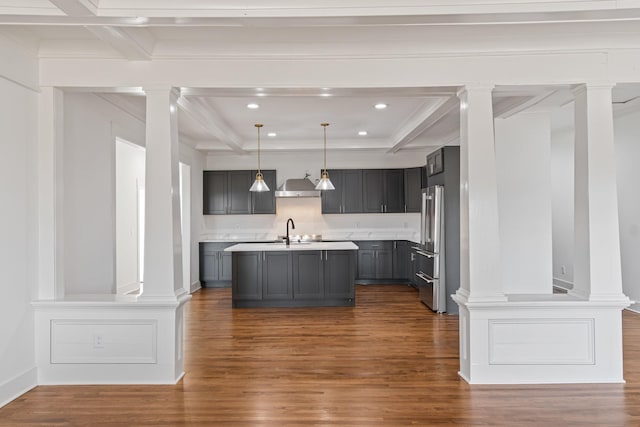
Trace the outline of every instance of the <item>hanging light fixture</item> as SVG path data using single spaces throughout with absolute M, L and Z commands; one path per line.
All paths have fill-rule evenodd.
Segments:
M 329 175 L 326 169 L 326 127 L 329 126 L 329 123 L 320 123 L 324 131 L 324 168 L 321 174 L 321 178 L 315 188 L 317 190 L 335 190 L 334 186 L 329 178 Z
M 261 173 L 260 154 L 260 130 L 263 124 L 255 124 L 258 134 L 258 168 L 255 180 L 249 190 L 251 192 L 265 192 L 270 191 L 269 187 L 268 187 L 263 178 L 263 174 Z

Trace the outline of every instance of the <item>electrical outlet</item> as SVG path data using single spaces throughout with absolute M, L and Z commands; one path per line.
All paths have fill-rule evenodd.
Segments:
M 566 273 L 566 267 L 565 265 L 561 265 L 560 270 L 561 270 L 561 274 L 565 275 Z
M 93 338 L 93 347 L 96 348 L 104 348 L 104 343 L 102 335 L 94 335 Z

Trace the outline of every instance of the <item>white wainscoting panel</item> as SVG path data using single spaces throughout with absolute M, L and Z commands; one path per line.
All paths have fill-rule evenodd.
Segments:
M 108 320 L 89 319 L 59 320 L 51 320 L 51 364 L 75 364 L 79 363 L 92 364 L 104 363 L 153 364 L 157 362 L 157 321 L 152 319 Z
M 594 319 L 489 319 L 489 364 L 496 365 L 533 365 L 548 364 L 552 365 L 567 364 L 595 364 L 594 333 Z

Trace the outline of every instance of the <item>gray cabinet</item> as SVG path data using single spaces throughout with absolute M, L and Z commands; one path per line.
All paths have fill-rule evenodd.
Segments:
M 364 205 L 363 203 L 364 212 L 371 213 L 380 213 L 384 212 L 384 205 L 385 201 L 384 192 L 384 170 L 379 170 L 372 169 L 368 170 L 363 170 L 363 197 Z
M 389 279 L 393 278 L 393 242 L 389 241 L 361 241 L 357 243 L 359 247 L 358 256 L 358 279 Z
M 204 171 L 203 176 L 203 214 L 227 214 L 227 182 L 228 174 L 224 171 Z
M 393 252 L 393 278 L 401 280 L 410 280 L 410 243 L 407 241 L 394 241 L 393 243 L 394 247 Z
M 203 178 L 203 213 L 211 215 L 226 214 L 276 214 L 274 190 L 276 186 L 276 170 L 263 170 L 262 172 L 265 180 L 271 191 L 262 193 L 253 193 L 249 191 L 255 177 L 256 171 L 244 170 L 235 170 L 231 171 L 204 171 Z
M 302 250 L 296 251 L 233 252 L 233 260 L 232 303 L 234 307 L 256 307 L 309 306 L 346 306 L 355 304 L 356 251 L 331 250 L 325 251 Z
M 323 251 L 297 251 L 293 253 L 293 273 L 294 293 L 295 299 L 324 299 L 323 257 Z
M 276 200 L 273 192 L 276 190 L 276 170 L 263 170 L 262 172 L 264 180 L 270 190 L 269 192 L 251 192 L 251 202 L 252 208 L 251 213 L 256 214 L 276 214 Z M 251 171 L 251 184 L 255 178 L 257 171 Z
M 262 300 L 262 286 L 263 270 L 262 260 L 263 252 L 234 252 L 232 260 L 232 271 L 233 276 L 232 285 L 233 301 L 257 301 Z
M 364 212 L 373 213 L 377 212 L 382 213 L 405 212 L 404 199 L 404 169 L 369 169 L 363 171 L 363 196 Z
M 333 251 L 329 250 L 324 252 L 324 264 L 323 268 L 324 290 L 324 295 L 325 299 L 337 299 L 354 298 L 355 292 L 354 285 L 356 272 L 354 251 Z
M 336 190 L 322 191 L 322 213 L 361 213 L 363 209 L 362 176 L 362 170 L 358 169 L 346 169 L 342 170 L 329 170 L 329 176 Z
M 293 297 L 291 255 L 290 251 L 276 252 L 262 252 L 263 271 L 262 286 L 263 299 L 268 300 L 290 299 Z
M 247 214 L 251 213 L 251 193 L 249 189 L 253 182 L 251 174 L 251 171 L 228 171 L 228 178 L 227 203 L 227 214 Z
M 422 174 L 423 168 L 419 167 L 415 168 L 404 169 L 404 188 L 405 208 L 405 212 L 421 212 L 421 202 L 422 180 Z
M 200 282 L 205 287 L 225 287 L 231 285 L 232 275 L 232 257 L 230 252 L 224 252 L 225 248 L 231 245 L 231 243 L 200 242 Z

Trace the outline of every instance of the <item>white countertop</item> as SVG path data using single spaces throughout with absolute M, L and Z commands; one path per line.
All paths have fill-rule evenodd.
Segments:
M 300 243 L 293 243 L 289 246 L 287 246 L 283 243 L 242 243 L 234 245 L 223 250 L 225 251 L 233 252 L 254 251 L 281 251 L 320 250 L 357 250 L 358 246 L 352 242 L 304 242 Z
M 403 231 L 399 232 L 395 231 L 388 232 L 384 231 L 366 231 L 350 232 L 326 231 L 321 233 L 323 241 L 339 241 L 394 240 L 405 240 L 419 244 L 419 233 Z M 244 233 L 240 234 L 224 233 L 210 233 L 200 237 L 199 242 L 206 243 L 208 242 L 231 243 L 235 242 L 240 243 L 246 242 L 265 243 L 273 242 L 278 239 L 278 233 Z

